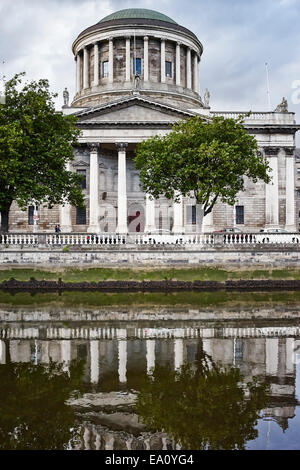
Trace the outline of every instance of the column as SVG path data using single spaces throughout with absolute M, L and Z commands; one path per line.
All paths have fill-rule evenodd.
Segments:
M 294 352 L 295 346 L 295 339 L 293 338 L 286 338 L 286 374 L 294 374 L 295 370 L 295 362 L 296 364 L 295 357 L 295 350 Z
M 90 377 L 91 383 L 96 384 L 98 383 L 99 379 L 99 341 L 97 340 L 93 340 L 91 341 L 90 342 Z
M 266 216 L 265 225 L 273 227 L 278 227 L 279 221 L 279 208 L 278 185 L 278 148 L 269 147 L 265 149 L 266 156 L 271 169 L 271 173 L 272 181 L 268 184 L 266 184 L 265 196 L 266 210 Z
M 173 233 L 180 233 L 180 234 L 184 233 L 184 229 L 183 212 L 183 206 L 182 195 L 179 195 L 179 199 L 180 199 L 178 203 L 174 201 L 173 207 L 174 211 L 174 218 Z
M 113 66 L 113 38 L 109 38 L 109 62 L 108 66 L 109 70 L 109 76 L 108 81 L 109 83 L 113 83 L 113 71 L 114 73 Z
M 200 66 L 201 58 L 199 58 L 197 68 L 198 68 L 197 73 L 198 71 L 198 78 L 197 76 L 198 82 L 198 91 L 197 91 L 199 94 L 200 96 Z
M 118 225 L 116 231 L 118 233 L 122 233 L 124 234 L 128 232 L 127 221 L 127 196 L 126 173 L 126 149 L 128 144 L 123 142 L 124 143 L 116 143 L 118 150 Z
M 266 374 L 271 375 L 277 375 L 278 363 L 278 338 L 267 338 L 266 341 Z
M 198 59 L 197 54 L 198 53 L 194 52 L 193 65 L 193 74 L 194 86 L 193 88 L 196 93 L 198 93 Z
M 174 369 L 176 370 L 180 368 L 182 366 L 183 362 L 183 339 L 179 338 L 181 339 L 175 339 L 174 342 Z
M 94 86 L 98 86 L 99 84 L 99 48 L 98 43 L 95 43 L 94 46 Z
M 128 81 L 130 81 L 130 69 L 131 71 L 130 62 L 130 37 L 126 37 L 126 76 L 125 80 Z
M 84 89 L 88 88 L 89 82 L 88 77 L 89 73 L 88 60 L 88 51 L 86 47 L 84 48 L 83 57 L 83 87 Z
M 0 340 L 0 364 L 5 364 L 6 362 L 6 346 L 4 341 L 2 340 Z
M 206 215 L 203 219 L 203 223 L 202 227 L 203 229 L 203 233 L 209 233 L 213 231 L 214 230 L 213 223 L 213 215 L 212 210 L 210 213 Z
M 76 93 L 79 93 L 81 90 L 81 76 L 80 72 L 81 66 L 81 58 L 80 53 L 77 53 L 76 60 Z
M 96 233 L 100 231 L 99 222 L 99 169 L 98 152 L 99 144 L 89 144 L 90 152 L 90 162 L 89 195 L 89 225 L 87 231 L 90 232 L 96 232 Z
M 118 343 L 118 361 L 119 365 L 118 366 L 119 382 L 122 383 L 126 383 L 127 381 L 127 338 L 126 340 L 127 334 L 126 329 L 122 329 L 117 331 Z
M 61 232 L 64 233 L 68 233 L 72 232 L 72 228 L 71 211 L 72 206 L 68 203 L 67 202 L 64 206 L 60 206 L 60 220 Z M 67 171 L 71 171 L 70 163 L 67 163 L 66 168 Z
M 180 61 L 180 44 L 178 41 L 176 44 L 176 85 L 179 86 L 181 85 L 181 78 Z
M 69 371 L 69 367 L 71 359 L 71 341 L 69 340 L 62 340 L 61 343 L 61 357 L 63 365 L 63 370 L 67 372 Z
M 291 232 L 296 232 L 295 213 L 295 179 L 294 170 L 295 166 L 294 155 L 294 148 L 285 148 L 286 174 L 286 224 L 285 229 Z
M 165 72 L 165 39 L 161 39 L 161 83 L 165 83 L 166 79 Z
M 187 51 L 187 76 L 186 78 L 187 88 L 190 89 L 192 88 L 192 80 L 191 63 L 191 50 L 188 46 Z
M 147 341 L 146 339 L 146 349 L 147 369 L 147 373 L 148 375 L 155 366 L 155 340 L 148 339 Z
M 156 229 L 155 222 L 155 199 L 151 198 L 149 194 L 146 194 L 146 202 L 145 219 L 146 217 L 144 232 L 151 232 Z
M 145 36 L 144 39 L 144 82 L 147 82 L 149 79 L 149 40 L 148 36 Z

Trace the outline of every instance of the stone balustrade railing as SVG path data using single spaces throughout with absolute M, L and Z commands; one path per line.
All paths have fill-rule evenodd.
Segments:
M 211 111 L 210 115 L 218 117 L 221 116 L 228 118 L 236 119 L 240 116 L 245 116 L 245 123 L 258 123 L 262 121 L 268 122 L 268 124 L 294 124 L 295 120 L 294 113 L 290 112 L 286 113 L 270 112 L 251 112 L 249 116 L 247 116 L 248 113 L 244 111 L 239 112 L 223 111 Z
M 37 247 L 84 246 L 93 245 L 97 246 L 114 245 L 149 245 L 153 246 L 166 245 L 192 245 L 196 246 L 233 245 L 237 246 L 262 244 L 271 245 L 296 244 L 300 244 L 300 233 L 206 233 L 201 234 L 197 233 L 181 235 L 177 234 L 159 235 L 161 234 L 121 234 L 111 233 L 93 234 L 81 233 L 79 234 L 71 233 L 66 234 L 62 233 L 57 234 L 41 233 L 16 233 L 0 234 L 0 249 L 18 246 L 23 247 Z

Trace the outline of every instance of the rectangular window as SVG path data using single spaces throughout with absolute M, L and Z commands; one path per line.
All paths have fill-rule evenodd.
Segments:
M 140 76 L 142 73 L 142 59 L 140 58 L 136 58 L 135 61 L 133 57 L 133 75 L 137 74 L 135 73 L 137 72 Z
M 236 224 L 244 224 L 244 206 L 236 206 Z
M 186 214 L 187 224 L 190 224 L 195 225 L 196 223 L 196 206 L 192 205 L 194 206 L 188 205 L 190 206 L 186 206 Z
M 82 189 L 86 189 L 86 170 L 77 170 L 77 174 L 83 177 L 84 178 L 81 183 L 81 187 Z
M 76 225 L 86 225 L 86 208 L 81 208 L 77 207 L 76 210 Z
M 28 225 L 34 225 L 34 206 L 29 206 L 28 209 Z
M 108 61 L 104 61 L 103 63 L 102 61 L 102 77 L 104 78 L 108 77 Z
M 171 78 L 172 76 L 172 62 L 166 61 L 165 64 L 165 71 L 166 77 L 167 77 Z

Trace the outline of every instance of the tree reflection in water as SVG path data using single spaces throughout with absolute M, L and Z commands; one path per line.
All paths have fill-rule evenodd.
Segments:
M 192 364 L 185 364 L 179 369 L 174 371 L 170 366 L 157 366 L 145 380 L 138 397 L 137 408 L 140 418 L 151 431 L 163 431 L 169 434 L 184 450 L 225 449 L 244 449 L 246 442 L 257 437 L 258 432 L 255 428 L 260 412 L 268 404 L 268 390 L 267 385 L 258 383 L 257 378 L 250 383 L 245 384 L 239 369 L 233 367 L 227 368 L 219 366 L 199 347 L 196 362 Z
M 64 403 L 73 394 L 80 395 L 83 372 L 83 362 L 71 362 L 68 372 L 64 371 L 64 365 L 51 362 L 47 365 L 24 363 L 9 363 L 5 365 L 0 365 L 0 450 L 26 449 L 45 450 L 54 450 L 65 449 L 74 445 L 79 436 L 79 428 L 75 421 L 75 415 L 72 408 Z

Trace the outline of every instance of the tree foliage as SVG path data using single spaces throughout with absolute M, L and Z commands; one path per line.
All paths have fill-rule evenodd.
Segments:
M 254 183 L 260 179 L 267 183 L 270 182 L 269 167 L 259 152 L 256 139 L 248 133 L 243 124 L 242 118 L 234 119 L 226 119 L 222 117 L 214 117 L 209 121 L 205 121 L 198 116 L 174 124 L 171 132 L 164 136 L 156 136 L 144 141 L 138 146 L 135 161 L 136 166 L 140 171 L 140 176 L 143 190 L 156 198 L 163 195 L 169 199 L 178 200 L 178 193 L 186 196 L 192 193 L 197 201 L 204 209 L 204 215 L 208 214 L 218 200 L 226 204 L 234 205 L 238 193 L 245 190 L 245 177 L 250 178 Z
M 2 230 L 6 231 L 8 227 L 8 215 L 11 204 L 15 200 L 23 210 L 30 204 L 44 204 L 51 208 L 56 204 L 69 203 L 80 206 L 84 203 L 80 185 L 81 178 L 75 173 L 67 170 L 67 164 L 74 159 L 72 146 L 77 142 L 79 131 L 76 127 L 76 118 L 72 116 L 65 116 L 55 110 L 53 99 L 57 96 L 49 91 L 49 84 L 47 80 L 42 80 L 23 83 L 24 72 L 16 75 L 5 84 L 5 103 L 0 105 L 0 209 L 2 217 Z
M 185 364 L 178 370 L 174 370 L 169 366 L 156 366 L 143 385 L 137 399 L 137 410 L 142 420 L 153 432 L 160 431 L 166 432 L 185 450 L 204 450 L 208 449 L 221 450 L 244 449 L 247 441 L 257 438 L 257 432 L 255 428 L 261 409 L 267 406 L 268 400 L 267 386 L 259 384 L 256 380 L 247 384 L 243 384 L 243 379 L 238 368 L 222 368 L 215 364 L 208 355 L 202 351 L 198 357 L 198 361 L 194 364 Z
M 72 407 L 65 403 L 72 396 L 78 396 L 82 389 L 82 380 L 84 364 L 80 362 L 71 362 L 70 367 L 70 373 L 63 370 L 63 365 L 52 362 L 48 365 L 21 363 L 10 363 L 0 366 L 0 450 L 60 450 L 67 449 L 69 445 L 75 445 L 80 438 L 80 425 L 76 421 L 75 413 Z

